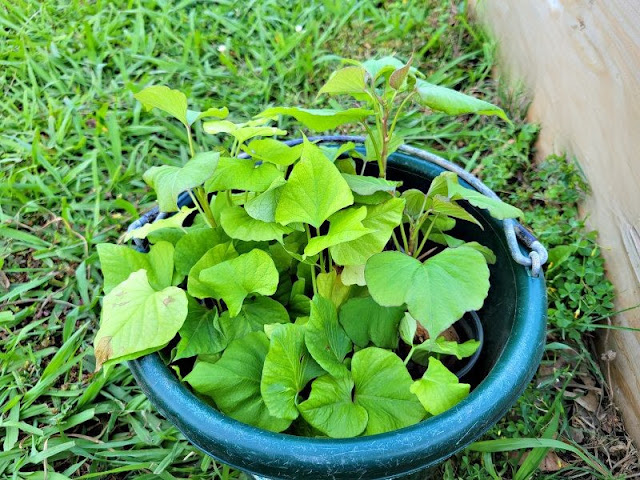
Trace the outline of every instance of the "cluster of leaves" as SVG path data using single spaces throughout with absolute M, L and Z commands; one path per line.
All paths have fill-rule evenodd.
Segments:
M 273 107 L 242 124 L 227 120 L 227 108 L 199 112 L 188 110 L 186 95 L 166 87 L 150 87 L 135 95 L 148 109 L 157 108 L 178 119 L 186 129 L 192 157 L 183 167 L 163 166 L 149 168 L 143 179 L 156 191 L 160 211 L 171 215 L 127 234 L 127 238 L 147 239 L 147 254 L 122 245 L 103 244 L 98 247 L 104 278 L 105 294 L 101 325 L 94 342 L 98 368 L 172 346 L 171 357 L 178 371 L 191 370 L 183 379 L 230 417 L 265 429 L 339 438 L 380 433 L 407 426 L 451 408 L 470 392 L 444 364 L 441 356 L 469 357 L 478 347 L 474 339 L 461 344 L 442 335 L 468 311 L 480 309 L 489 291 L 489 263 L 495 260 L 491 251 L 475 242 L 466 243 L 450 235 L 457 220 L 480 224 L 459 202 L 466 201 L 500 219 L 521 216 L 520 210 L 461 186 L 455 174 L 447 172 L 435 178 L 427 192 L 413 189 L 401 191 L 401 182 L 386 179 L 387 159 L 403 142 L 394 130 L 398 119 L 410 99 L 445 113 L 505 114 L 489 103 L 425 82 L 414 68 L 390 56 L 338 69 L 319 93 L 350 96 L 364 105 L 343 110 Z M 312 131 L 330 130 L 347 123 L 359 122 L 367 133 L 364 153 L 347 144 L 324 149 L 305 138 L 294 147 L 273 138 L 287 133 L 269 124 L 279 115 L 291 115 Z M 190 128 L 199 119 L 214 117 L 202 125 L 206 134 L 231 136 L 231 146 L 214 151 L 196 152 Z M 414 380 L 407 367 L 410 362 L 422 365 L 423 374 Z M 178 196 L 188 191 L 194 207 L 179 205 Z M 377 165 L 378 177 L 363 174 L 368 164 Z

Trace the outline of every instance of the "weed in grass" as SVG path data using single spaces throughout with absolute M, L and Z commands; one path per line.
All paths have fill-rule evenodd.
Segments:
M 549 268 L 550 342 L 537 382 L 487 438 L 540 437 L 553 417 L 549 409 L 557 398 L 562 406 L 557 438 L 581 444 L 619 475 L 638 473 L 638 459 L 627 445 L 620 421 L 603 421 L 563 393 L 593 380 L 597 389 L 605 385 L 589 348 L 595 320 L 609 314 L 610 286 L 601 283 L 602 265 L 595 237 L 583 228 L 574 203 L 581 195 L 575 167 L 553 158 L 546 167 L 531 164 L 531 151 L 538 127 L 525 123 L 519 97 L 504 96 L 490 75 L 494 61 L 493 44 L 465 18 L 464 5 L 442 0 L 395 2 L 288 2 L 265 1 L 201 3 L 160 0 L 36 2 L 17 0 L 0 4 L 0 259 L 0 346 L 1 478 L 28 478 L 27 473 L 47 471 L 50 479 L 72 478 L 243 478 L 239 474 L 204 457 L 152 409 L 124 366 L 93 378 L 94 361 L 90 341 L 95 332 L 102 279 L 96 263 L 95 244 L 116 239 L 137 213 L 149 207 L 151 198 L 138 177 L 152 163 L 182 164 L 188 156 L 180 131 L 171 122 L 141 114 L 131 92 L 149 84 L 166 84 L 186 91 L 191 98 L 205 99 L 202 108 L 225 105 L 242 116 L 274 104 L 317 105 L 313 96 L 339 56 L 356 57 L 393 53 L 405 59 L 415 50 L 416 65 L 434 81 L 483 97 L 506 108 L 515 124 L 504 130 L 492 119 L 430 117 L 425 123 L 417 113 L 398 126 L 411 144 L 432 150 L 476 172 L 507 200 L 526 210 L 528 224 L 551 249 L 569 244 L 577 253 Z M 459 454 L 442 467 L 442 478 L 487 479 L 490 458 L 497 475 L 512 477 L 521 455 L 468 453 Z M 538 478 L 593 477 L 586 464 L 572 454 L 557 452 L 569 468 L 538 474 Z M 603 420 L 618 418 L 602 396 Z

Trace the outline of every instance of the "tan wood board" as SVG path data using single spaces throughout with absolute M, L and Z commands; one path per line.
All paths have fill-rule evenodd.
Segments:
M 616 309 L 620 310 L 640 304 L 640 0 L 478 0 L 475 6 L 480 20 L 486 24 L 497 40 L 503 73 L 526 86 L 533 100 L 529 112 L 530 120 L 541 123 L 542 129 L 537 146 L 539 159 L 551 153 L 567 153 L 576 157 L 592 189 L 583 209 L 590 227 L 598 230 L 608 274 L 616 288 Z M 616 404 L 622 411 L 628 432 L 640 443 L 640 332 L 611 331 L 606 348 L 618 354 L 612 364 L 612 380 Z M 615 316 L 614 324 L 640 328 L 640 308 Z

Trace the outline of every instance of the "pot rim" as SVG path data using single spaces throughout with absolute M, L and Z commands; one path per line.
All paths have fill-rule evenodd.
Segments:
M 135 379 L 147 397 L 152 398 L 157 409 L 183 432 L 189 441 L 208 454 L 231 466 L 260 475 L 276 475 L 282 478 L 299 478 L 304 475 L 333 475 L 337 478 L 363 478 L 374 471 L 381 476 L 368 478 L 387 478 L 419 470 L 437 464 L 463 448 L 485 432 L 506 413 L 505 404 L 509 406 L 516 401 L 533 376 L 543 352 L 546 327 L 546 291 L 543 275 L 532 277 L 526 267 L 516 264 L 511 257 L 511 266 L 518 298 L 518 305 L 511 333 L 499 357 L 488 374 L 464 400 L 445 412 L 404 428 L 376 435 L 339 439 L 304 437 L 267 431 L 238 421 L 225 415 L 201 400 L 176 378 L 156 352 L 128 362 Z M 389 164 L 406 170 L 407 174 L 417 174 L 425 160 L 403 153 L 393 153 Z M 500 222 L 492 220 L 490 228 L 504 241 Z M 149 221 L 151 215 L 144 215 L 130 227 L 136 228 Z M 374 458 L 365 468 L 362 458 Z M 514 366 L 512 359 L 521 359 Z

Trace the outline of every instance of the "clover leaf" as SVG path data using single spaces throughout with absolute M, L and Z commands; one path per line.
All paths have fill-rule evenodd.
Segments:
M 169 343 L 179 330 L 187 317 L 188 309 L 187 297 L 184 291 L 176 287 L 166 287 L 158 292 L 150 286 L 146 270 L 138 270 L 108 293 L 104 298 L 101 322 L 94 341 L 96 361 L 96 371 L 105 365 L 138 357 L 160 349 Z
M 414 382 L 410 387 L 410 391 L 415 394 L 426 411 L 432 415 L 437 415 L 451 408 L 468 396 L 470 389 L 470 385 L 459 383 L 457 376 L 449 371 L 440 361 L 431 356 L 427 370 L 421 379 Z
M 200 272 L 199 281 L 209 288 L 213 298 L 224 300 L 228 307 L 231 317 L 235 317 L 240 311 L 244 300 L 249 294 L 256 293 L 267 296 L 276 293 L 279 276 L 274 263 L 270 256 L 262 250 L 254 249 L 247 253 L 205 269 Z
M 290 425 L 291 421 L 271 415 L 265 404 L 260 392 L 260 384 L 266 355 L 269 348 L 269 341 L 263 332 L 253 332 L 231 342 L 224 352 L 221 358 L 216 363 L 198 362 L 190 373 L 185 377 L 185 381 L 189 383 L 196 392 L 211 397 L 222 412 L 239 421 L 272 431 L 279 432 L 284 430 Z
M 372 257 L 366 264 L 365 277 L 370 293 L 376 302 L 384 306 L 400 306 L 406 303 L 412 316 L 426 328 L 432 338 L 436 338 L 462 316 L 467 311 L 480 309 L 489 291 L 489 270 L 484 256 L 475 249 L 463 247 L 449 248 L 428 259 L 423 263 L 403 253 L 395 251 L 383 252 Z

